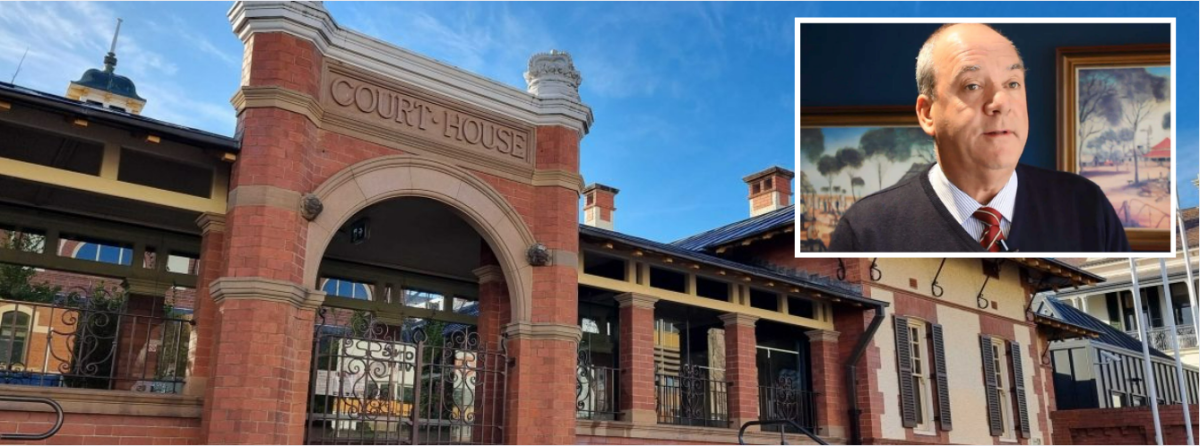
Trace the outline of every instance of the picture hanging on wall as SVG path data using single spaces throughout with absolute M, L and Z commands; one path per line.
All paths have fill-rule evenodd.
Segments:
M 800 207 L 799 235 L 803 252 L 826 252 L 834 228 L 850 206 L 863 197 L 887 188 L 922 171 L 935 161 L 933 140 L 919 126 L 913 106 L 881 106 L 877 107 L 806 107 L 801 109 L 799 168 L 796 201 Z
M 1058 169 L 1082 175 L 1101 187 L 1124 226 L 1132 248 L 1137 250 L 1169 251 L 1172 224 L 1171 171 L 1172 166 L 1171 65 L 1169 45 L 1130 45 L 1095 47 L 1062 47 L 1057 49 Z

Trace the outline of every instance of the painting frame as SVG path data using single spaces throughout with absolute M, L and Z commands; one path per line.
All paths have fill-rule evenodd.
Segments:
M 1057 170 L 1080 174 L 1080 151 L 1077 147 L 1078 139 L 1077 115 L 1078 111 L 1077 83 L 1077 70 L 1081 68 L 1102 68 L 1143 67 L 1150 65 L 1162 65 L 1171 66 L 1171 48 L 1169 44 L 1141 44 L 1136 45 L 1070 47 L 1056 47 L 1056 121 L 1057 125 L 1056 152 Z M 1126 236 L 1133 251 L 1168 252 L 1172 250 L 1171 241 L 1173 237 L 1174 219 L 1174 200 L 1169 198 L 1171 210 L 1167 229 L 1125 228 Z M 1174 90 L 1167 96 L 1174 101 Z M 1175 169 L 1172 158 L 1171 179 Z M 1175 193 L 1173 185 L 1169 197 Z
M 912 128 L 921 129 L 916 112 L 915 105 L 873 105 L 871 106 L 837 106 L 801 107 L 799 111 L 799 130 L 843 128 L 848 129 Z M 813 209 L 804 207 L 798 208 L 796 228 L 800 253 L 823 252 L 832 229 L 829 224 L 812 222 L 821 227 L 820 235 L 810 240 L 803 216 L 806 212 L 822 213 L 816 207 L 816 203 L 808 203 Z M 802 177 L 812 168 L 806 165 L 798 142 L 796 157 L 797 165 L 797 194 L 802 191 Z M 856 195 L 851 191 L 852 203 L 862 197 Z M 880 174 L 874 179 L 882 184 L 884 175 Z M 844 208 L 838 208 L 837 215 L 848 208 L 849 204 Z M 864 173 L 861 178 L 854 178 L 859 181 L 869 177 Z M 930 137 L 928 149 L 932 150 L 932 141 Z M 914 154 L 911 159 L 916 160 L 921 157 Z M 812 196 L 817 197 L 825 193 L 819 195 L 814 191 Z M 894 178 L 895 171 L 887 175 Z M 801 203 L 803 199 L 797 198 L 797 204 Z M 888 186 L 896 183 L 888 181 Z M 878 188 L 882 189 L 885 185 L 881 184 Z M 911 165 L 917 161 L 908 161 Z M 855 185 L 851 181 L 851 189 Z

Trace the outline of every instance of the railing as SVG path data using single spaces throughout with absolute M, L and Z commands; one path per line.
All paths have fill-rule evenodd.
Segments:
M 717 427 L 729 428 L 728 389 L 731 383 L 725 381 L 709 379 L 705 376 L 706 371 L 697 366 L 682 366 L 678 375 L 656 373 L 656 403 L 659 424 Z
M 1169 354 L 1172 354 L 1173 347 L 1171 343 L 1170 329 L 1166 327 L 1148 329 L 1147 334 L 1150 345 L 1154 348 Z M 1176 327 L 1179 346 L 1181 350 L 1193 348 L 1197 348 L 1198 344 L 1195 325 L 1180 325 Z M 1141 340 L 1141 330 L 1134 330 L 1126 333 L 1136 339 Z
M 780 426 L 780 445 L 787 445 L 784 435 L 784 433 L 788 428 L 796 430 L 797 432 L 807 436 L 816 443 L 822 445 L 827 445 L 829 444 L 816 435 L 810 430 L 790 420 L 759 420 L 757 421 L 750 421 L 743 424 L 739 430 L 738 439 L 740 445 L 745 445 L 744 435 L 747 429 L 752 426 L 759 425 L 766 427 Z
M 619 369 L 610 367 L 596 366 L 580 364 L 577 368 L 576 410 L 578 419 L 595 420 L 616 420 L 619 412 Z
M 60 404 L 51 398 L 39 397 L 0 396 L 0 401 L 14 402 L 19 403 L 34 403 L 48 405 L 55 414 L 55 422 L 48 430 L 42 433 L 34 434 L 12 433 L 0 433 L 0 440 L 12 440 L 35 441 L 44 440 L 53 436 L 61 429 L 64 418 L 64 413 Z
M 817 430 L 816 411 L 816 393 L 799 389 L 793 385 L 790 380 L 782 380 L 778 383 L 770 386 L 759 386 L 759 419 L 764 420 L 788 420 L 797 425 L 813 431 Z M 775 425 L 783 429 L 790 429 L 790 424 L 783 423 Z
M 143 298 L 131 301 L 125 295 L 115 296 L 101 290 L 85 297 L 75 294 L 59 297 L 50 303 L 0 300 L 0 384 L 121 390 L 161 393 L 181 393 L 186 379 L 189 345 L 194 323 L 179 312 L 162 306 L 162 300 Z

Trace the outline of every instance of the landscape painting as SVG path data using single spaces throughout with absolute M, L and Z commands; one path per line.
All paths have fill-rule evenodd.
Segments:
M 1171 217 L 1170 181 L 1171 163 L 1170 66 L 1131 68 L 1080 68 L 1077 73 L 1077 135 L 1078 173 L 1098 184 L 1103 190 L 1126 228 L 1170 229 Z
M 1059 149 L 1059 169 L 1080 174 L 1100 186 L 1125 228 L 1132 247 L 1136 250 L 1169 251 L 1172 222 L 1171 174 L 1173 161 L 1171 72 L 1169 46 L 1150 46 L 1063 48 L 1058 49 L 1061 79 L 1059 103 L 1062 107 Z
M 840 218 L 857 200 L 886 188 L 921 172 L 935 160 L 933 141 L 919 126 L 840 127 L 802 127 L 799 155 L 800 174 L 797 197 L 800 208 L 800 226 L 801 250 L 807 252 L 825 251 L 830 242 L 830 237 Z

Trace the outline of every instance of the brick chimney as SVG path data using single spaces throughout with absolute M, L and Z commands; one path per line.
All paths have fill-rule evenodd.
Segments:
M 584 213 L 584 224 L 591 226 L 614 231 L 615 196 L 619 191 L 618 189 L 597 183 L 593 183 L 585 188 L 582 192 L 585 198 Z
M 792 194 L 791 183 L 795 176 L 794 172 L 778 166 L 775 166 L 742 178 L 749 188 L 750 217 L 759 215 L 789 206 L 791 202 Z

